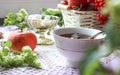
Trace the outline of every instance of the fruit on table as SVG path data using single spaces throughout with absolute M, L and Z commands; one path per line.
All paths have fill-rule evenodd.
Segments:
M 64 0 L 60 2 L 61 4 L 68 5 L 68 1 L 66 0 Z
M 12 32 L 11 32 L 8 37 L 9 38 L 7 39 L 12 41 L 12 46 L 10 48 L 11 50 L 22 51 L 22 47 L 25 46 L 30 46 L 32 50 L 34 50 L 37 44 L 37 39 L 34 33 L 33 33 L 29 31 L 21 30 L 17 30 Z
M 74 9 L 81 6 L 82 5 L 86 5 L 91 1 L 87 0 L 68 0 L 68 5 L 72 8 Z
M 101 9 L 104 5 L 105 4 L 105 0 L 94 0 L 94 4 L 96 9 L 98 10 L 102 10 Z
M 100 23 L 101 25 L 105 25 L 108 20 L 108 15 L 103 15 L 100 13 L 98 14 L 97 14 L 96 18 Z
M 104 25 L 104 23 L 105 25 L 108 19 L 108 15 L 104 15 L 99 12 L 97 15 L 96 19 L 100 22 L 100 24 Z M 94 0 L 94 5 L 97 11 L 101 11 L 101 10 L 105 5 L 105 0 Z

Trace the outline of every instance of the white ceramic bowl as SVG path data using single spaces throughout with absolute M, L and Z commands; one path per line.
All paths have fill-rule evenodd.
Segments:
M 103 42 L 104 36 L 105 38 L 104 34 L 100 34 L 94 39 L 75 39 L 67 38 L 59 35 L 64 34 L 75 33 L 84 34 L 92 36 L 99 32 L 101 32 L 100 30 L 87 28 L 79 27 L 80 28 L 76 28 L 70 27 L 72 28 L 62 28 L 56 29 L 53 31 L 53 35 L 55 42 L 56 46 L 58 49 L 58 50 L 61 54 L 62 55 L 67 58 L 67 60 L 70 66 L 73 67 L 77 67 L 79 63 L 79 62 L 83 56 L 86 52 L 87 48 L 88 48 L 95 45 L 96 47 L 96 45 L 98 46 L 102 44 Z

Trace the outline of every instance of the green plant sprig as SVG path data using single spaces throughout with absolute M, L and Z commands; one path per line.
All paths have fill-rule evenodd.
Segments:
M 119 15 L 120 9 L 120 1 L 118 0 L 119 1 L 111 0 L 106 0 L 105 6 L 104 7 L 102 11 L 103 14 L 105 14 L 109 15 L 109 19 L 106 25 L 103 30 L 106 32 L 104 32 L 106 35 L 104 42 L 105 42 L 104 45 L 105 46 L 95 47 L 91 48 L 87 50 L 88 54 L 87 52 L 85 56 L 83 59 L 80 63 L 79 67 L 80 75 L 107 75 L 107 72 L 105 68 L 101 65 L 100 58 L 106 56 L 108 56 L 115 51 L 119 49 L 120 45 L 120 13 Z M 120 75 L 120 69 L 116 70 L 118 71 L 114 71 L 115 75 Z M 106 52 L 105 54 L 103 53 Z
M 3 44 L 1 45 L 2 47 L 0 54 L 0 67 L 5 68 L 17 67 L 24 66 L 30 66 L 36 68 L 41 68 L 41 64 L 38 58 L 36 52 L 35 54 L 29 46 L 25 46 L 22 48 L 22 52 L 14 54 L 9 48 L 12 44 L 10 40 L 6 41 L 1 43 Z
M 17 12 L 9 12 L 6 16 L 4 20 L 3 26 L 13 25 L 17 25 L 16 26 L 23 29 L 24 28 L 28 28 L 28 26 L 26 22 L 25 21 L 25 17 L 29 15 L 28 14 L 27 11 L 23 8 L 22 8 Z

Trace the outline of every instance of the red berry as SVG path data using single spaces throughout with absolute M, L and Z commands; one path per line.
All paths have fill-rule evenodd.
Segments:
M 108 16 L 104 16 L 100 14 L 98 14 L 96 18 L 100 23 L 100 24 L 104 25 L 108 19 Z
M 94 4 L 97 11 L 100 12 L 101 10 L 102 7 L 103 9 L 105 2 L 105 0 L 94 0 Z M 108 16 L 104 16 L 99 13 L 96 18 L 100 23 L 100 24 L 104 25 L 108 19 Z
M 68 5 L 68 2 L 65 0 L 60 2 L 60 3 L 64 5 Z
M 105 0 L 94 0 L 94 3 L 95 7 L 98 11 L 104 6 Z
M 78 7 L 81 5 L 84 5 L 88 4 L 89 0 L 68 0 L 68 5 L 72 7 L 74 6 L 75 8 L 75 6 Z

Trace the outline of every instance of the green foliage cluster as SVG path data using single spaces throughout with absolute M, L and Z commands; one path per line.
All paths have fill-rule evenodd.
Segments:
M 14 53 L 8 48 L 12 45 L 11 41 L 7 41 L 2 43 L 2 48 L 0 54 L 0 67 L 5 68 L 17 67 L 24 66 L 29 66 L 37 68 L 41 68 L 41 64 L 38 58 L 36 52 L 35 54 L 29 46 L 25 46 L 22 48 L 22 52 L 18 53 Z
M 6 16 L 4 20 L 3 26 L 4 24 L 4 26 L 11 25 L 15 25 L 19 27 L 20 28 L 24 28 L 28 27 L 28 26 L 25 21 L 25 17 L 29 15 L 28 14 L 26 10 L 22 8 L 23 9 L 21 9 L 17 12 L 16 13 L 12 12 L 9 12 Z
M 106 35 L 104 42 L 105 42 L 103 46 L 98 47 L 94 48 L 96 47 L 91 47 L 91 48 L 86 51 L 88 51 L 87 53 L 81 62 L 79 67 L 80 75 L 108 75 L 106 69 L 101 65 L 100 60 L 101 57 L 108 56 L 115 51 L 119 49 L 120 45 L 120 13 L 119 15 L 120 9 L 120 0 L 106 0 L 105 6 L 102 10 L 101 13 L 105 15 L 109 15 L 109 19 L 106 25 L 103 30 L 104 30 L 104 32 Z M 120 75 L 120 69 L 117 70 L 113 72 L 116 73 L 113 75 Z
M 47 8 L 42 8 L 40 12 L 41 14 L 48 15 L 58 16 L 60 19 L 58 23 L 58 24 L 60 27 L 64 25 L 64 22 L 62 14 L 60 9 Z

